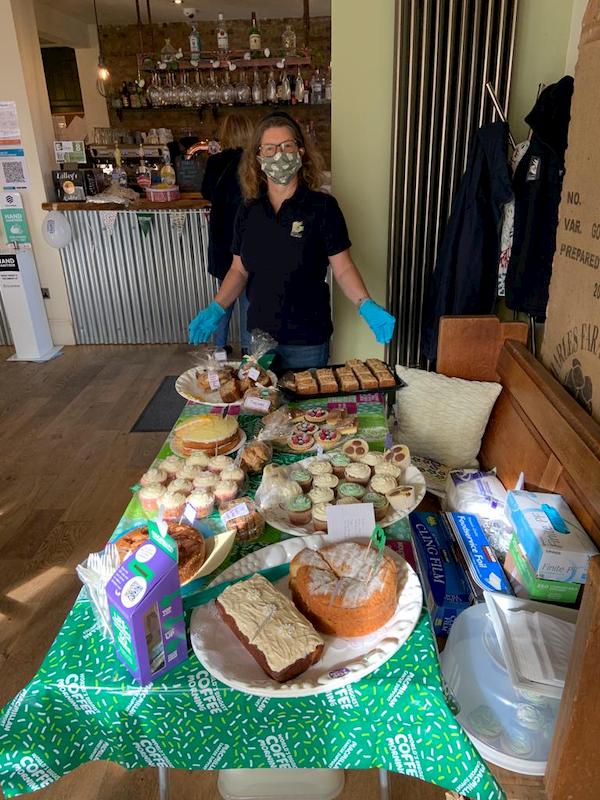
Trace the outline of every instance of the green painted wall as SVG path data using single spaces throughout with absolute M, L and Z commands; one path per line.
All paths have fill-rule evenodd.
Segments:
M 353 245 L 352 253 L 373 298 L 380 303 L 385 303 L 387 266 L 392 101 L 395 0 L 374 0 L 367 4 L 362 0 L 332 0 L 332 60 L 333 82 L 332 121 L 332 189 L 345 215 Z M 334 332 L 332 359 L 334 363 L 352 357 L 382 356 L 383 350 L 353 306 L 336 288 L 334 292 Z
M 523 120 L 535 103 L 539 83 L 549 84 L 558 81 L 565 73 L 565 63 L 570 36 L 574 0 L 520 0 L 519 4 L 509 111 L 509 120 L 512 132 L 517 142 L 526 138 L 529 128 Z

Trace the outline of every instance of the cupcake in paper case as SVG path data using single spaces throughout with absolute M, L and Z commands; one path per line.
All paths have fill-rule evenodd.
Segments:
M 338 489 L 338 501 L 345 497 L 350 497 L 356 502 L 360 502 L 366 492 L 365 486 L 352 482 L 344 481 L 339 484 Z
M 520 725 L 530 730 L 538 732 L 542 730 L 544 723 L 544 713 L 539 707 L 525 703 L 518 703 L 516 709 L 516 716 Z
M 184 460 L 175 455 L 171 455 L 158 462 L 157 466 L 159 468 L 167 473 L 169 480 L 171 480 L 177 476 L 177 474 L 184 464 Z
M 476 737 L 486 739 L 494 739 L 499 736 L 502 731 L 502 726 L 491 708 L 486 705 L 480 705 L 469 713 L 467 717 L 468 722 L 468 726 Z
M 220 473 L 225 469 L 235 466 L 233 459 L 227 456 L 223 455 L 218 455 L 210 458 L 208 465 L 208 470 L 216 474 Z
M 179 470 L 176 477 L 186 480 L 189 480 L 193 482 L 196 476 L 206 471 L 205 468 L 198 465 L 189 465 L 186 463 L 184 463 Z
M 338 497 L 336 501 L 336 505 L 344 505 L 357 504 L 363 501 L 351 496 L 344 496 L 342 497 Z
M 142 486 L 138 493 L 138 498 L 144 512 L 151 514 L 157 512 L 161 500 L 165 494 L 165 487 L 161 484 L 149 484 L 145 486 Z
M 328 528 L 327 521 L 327 509 L 328 503 L 323 502 L 313 505 L 312 510 L 312 518 L 315 531 L 327 532 Z
M 324 474 L 333 472 L 333 468 L 331 462 L 326 459 L 315 459 L 306 464 L 306 469 L 310 472 L 313 477 Z
M 203 469 L 207 468 L 210 460 L 210 456 L 205 453 L 201 452 L 196 452 L 187 457 L 185 461 L 186 466 L 195 467 L 200 467 Z
M 308 496 L 314 504 L 325 504 L 334 502 L 334 493 L 331 488 L 325 487 L 314 486 L 308 494 Z
M 388 475 L 375 474 L 371 480 L 370 485 L 371 490 L 387 496 L 391 492 L 395 490 L 397 486 L 395 479 Z
M 377 476 L 382 475 L 393 477 L 397 484 L 403 477 L 405 471 L 396 465 L 386 461 L 375 464 L 373 473 Z
M 305 494 L 300 494 L 290 499 L 285 506 L 287 511 L 290 524 L 294 526 L 303 526 L 308 524 L 312 517 L 312 502 L 309 496 Z
M 192 481 L 194 489 L 197 489 L 213 491 L 219 480 L 218 476 L 207 470 L 200 470 L 195 476 Z
M 373 503 L 375 520 L 380 522 L 386 516 L 389 509 L 389 502 L 385 495 L 372 491 L 367 491 L 363 497 L 362 502 L 365 503 Z
M 188 496 L 187 501 L 196 511 L 196 518 L 202 518 L 210 515 L 214 509 L 215 503 L 215 497 L 212 492 L 201 490 L 195 490 Z
M 335 490 L 339 483 L 339 478 L 330 472 L 325 474 L 315 476 L 313 480 L 313 488 L 319 487 L 323 487 Z
M 368 465 L 371 469 L 372 475 L 376 465 L 385 462 L 385 459 L 383 453 L 374 451 L 371 451 L 360 457 L 359 462 Z
M 290 480 L 297 482 L 304 493 L 308 492 L 312 487 L 313 477 L 307 469 L 301 468 L 296 468 L 291 471 L 290 476 Z
M 182 493 L 170 493 L 166 492 L 159 501 L 163 509 L 163 518 L 169 520 L 180 519 L 184 511 L 187 499 L 186 495 Z
M 351 462 L 349 456 L 342 452 L 336 452 L 331 455 L 330 462 L 332 466 L 333 472 L 338 478 L 343 479 L 345 469 Z
M 151 468 L 140 478 L 140 485 L 145 486 L 152 484 L 165 484 L 169 478 L 168 473 L 162 469 L 158 468 Z
M 221 471 L 220 476 L 221 481 L 232 481 L 236 483 L 240 490 L 245 480 L 246 474 L 240 468 L 235 466 L 231 466 L 226 468 Z
M 346 467 L 344 474 L 346 481 L 352 482 L 366 486 L 371 476 L 371 468 L 366 464 L 358 462 L 354 462 Z
M 522 730 L 512 729 L 509 731 L 503 731 L 501 736 L 499 745 L 502 750 L 507 753 L 518 758 L 530 759 L 536 750 L 536 738 L 533 732 Z
M 215 498 L 220 509 L 225 504 L 233 500 L 237 497 L 239 491 L 237 483 L 233 481 L 229 481 L 219 480 L 214 489 Z
M 169 483 L 166 490 L 169 494 L 178 493 L 189 494 L 192 490 L 192 482 L 188 480 L 180 478 L 176 478 Z

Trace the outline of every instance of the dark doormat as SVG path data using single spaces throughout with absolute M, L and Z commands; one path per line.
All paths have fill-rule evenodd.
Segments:
M 172 375 L 165 377 L 133 426 L 130 432 L 169 432 L 186 404 L 186 400 L 176 392 L 175 387 L 177 376 Z

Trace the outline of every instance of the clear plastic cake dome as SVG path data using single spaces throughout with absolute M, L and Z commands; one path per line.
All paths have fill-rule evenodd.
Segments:
M 442 672 L 453 701 L 459 710 L 456 718 L 486 761 L 515 772 L 530 775 L 544 775 L 554 730 L 560 700 L 513 688 L 486 605 L 482 603 L 471 607 L 460 614 L 452 626 L 441 660 Z

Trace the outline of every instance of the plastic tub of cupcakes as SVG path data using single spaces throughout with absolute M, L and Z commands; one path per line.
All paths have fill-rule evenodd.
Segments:
M 457 719 L 485 760 L 505 769 L 528 775 L 544 775 L 554 730 L 560 700 L 513 687 L 485 604 L 478 604 L 463 611 L 453 624 L 444 650 L 441 655 L 442 672 L 451 696 L 459 711 Z

